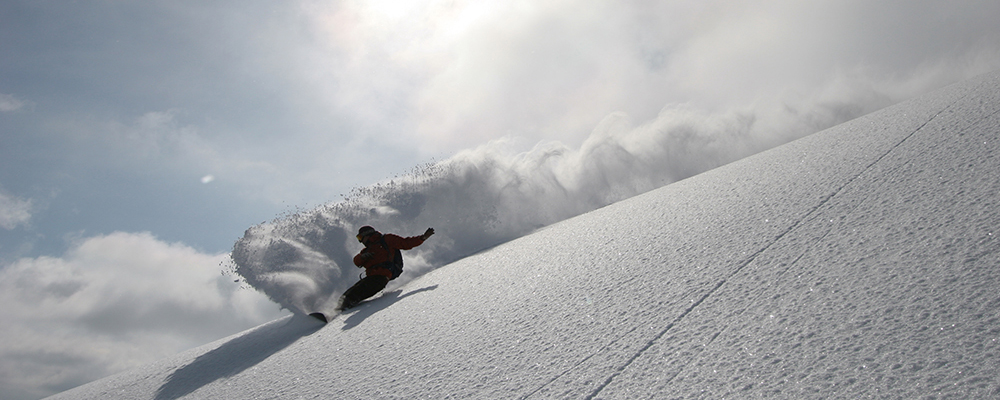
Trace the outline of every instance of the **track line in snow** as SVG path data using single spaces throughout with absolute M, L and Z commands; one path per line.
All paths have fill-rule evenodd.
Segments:
M 779 240 L 784 233 L 774 241 L 752 255 L 731 273 L 717 283 L 700 298 L 694 302 L 663 329 L 636 352 L 621 366 L 617 368 L 615 372 L 607 377 L 605 381 L 600 385 L 585 398 L 589 400 L 594 398 L 609 385 L 616 378 L 675 326 L 726 283 L 732 277 L 748 265 L 760 254 Z
M 682 373 L 687 367 L 688 362 L 696 357 L 724 332 L 728 330 L 728 327 L 724 327 L 723 329 L 716 333 L 702 346 L 697 348 L 697 353 L 689 355 L 687 359 L 675 373 L 671 375 L 664 381 L 664 385 L 670 383 L 674 378 Z M 779 278 L 785 275 L 801 258 L 811 250 L 811 246 L 800 253 L 794 260 L 787 264 L 783 271 L 775 275 Z M 744 304 L 753 304 L 763 295 L 762 291 Z M 815 239 L 815 243 L 821 241 L 828 235 L 832 228 L 825 231 L 819 238 Z M 736 315 L 742 315 L 750 307 L 746 306 Z M 735 275 L 734 273 L 730 278 Z
M 589 400 L 595 398 L 632 364 L 655 344 L 675 326 L 707 299 L 715 293 L 731 279 L 752 263 L 762 254 L 781 241 L 788 234 L 794 231 L 806 221 L 811 220 L 814 214 L 828 203 L 832 199 L 841 193 L 855 181 L 877 165 L 882 160 L 897 149 L 939 116 L 961 100 L 957 99 L 937 112 L 905 136 L 857 173 L 834 190 L 827 196 L 822 198 L 820 202 L 759 250 L 752 254 L 735 269 L 712 287 L 700 298 L 680 314 L 627 360 L 624 364 L 619 367 L 585 398 Z M 633 329 L 606 346 L 596 353 L 592 354 L 570 369 L 571 370 L 595 355 L 602 352 L 612 344 L 631 333 Z M 551 381 L 531 393 L 534 394 L 558 378 L 558 376 Z M 681 367 L 679 371 L 668 379 L 668 382 L 678 375 L 685 367 Z M 786 272 L 793 265 L 794 261 L 786 268 Z M 795 261 L 801 258 L 805 253 L 804 251 Z M 723 331 L 713 336 L 713 340 Z M 560 375 L 565 375 L 569 370 Z

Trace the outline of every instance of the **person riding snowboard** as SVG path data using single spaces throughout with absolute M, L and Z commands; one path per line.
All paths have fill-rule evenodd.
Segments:
M 344 293 L 339 309 L 344 310 L 354 306 L 384 289 L 389 281 L 398 277 L 402 270 L 403 261 L 399 250 L 409 250 L 422 244 L 435 233 L 433 228 L 428 228 L 423 235 L 404 238 L 394 234 L 382 234 L 370 226 L 364 226 L 358 231 L 357 240 L 366 246 L 353 259 L 354 264 L 360 268 L 366 268 L 365 277 L 355 284 Z

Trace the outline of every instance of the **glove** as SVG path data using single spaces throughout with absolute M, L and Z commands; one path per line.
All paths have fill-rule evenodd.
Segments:
M 423 240 L 426 240 L 435 233 L 434 229 L 432 228 L 428 228 L 422 236 L 421 236 Z
M 361 259 L 366 261 L 372 259 L 374 256 L 374 254 L 369 252 L 362 252 L 360 256 Z

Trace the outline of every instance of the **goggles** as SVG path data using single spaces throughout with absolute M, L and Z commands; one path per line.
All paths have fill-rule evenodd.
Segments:
M 373 233 L 360 234 L 356 236 L 359 242 L 364 243 L 365 239 L 372 235 L 375 232 L 371 232 Z

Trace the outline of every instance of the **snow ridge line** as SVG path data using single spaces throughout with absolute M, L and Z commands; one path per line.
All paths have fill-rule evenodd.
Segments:
M 761 254 L 798 226 L 801 222 L 805 220 L 833 196 L 828 196 L 821 203 L 812 209 L 805 216 L 776 237 L 769 243 L 751 255 L 723 279 L 718 282 L 709 290 L 676 317 L 656 335 L 637 351 L 620 367 L 588 395 L 585 399 L 589 400 L 593 399 L 636 360 L 650 348 L 671 329 L 719 289 L 730 279 L 741 271 Z M 585 363 L 595 355 L 602 353 L 623 338 L 635 331 L 638 325 L 605 345 L 599 350 L 591 354 L 521 398 L 526 399 L 548 386 L 563 376 Z M 712 342 L 721 334 L 721 330 L 711 338 Z M 674 374 L 667 382 L 673 379 L 678 374 Z
M 694 302 L 671 322 L 653 338 L 647 341 L 647 343 L 630 357 L 627 361 L 612 374 L 608 376 L 606 380 L 588 395 L 585 399 L 590 400 L 595 398 L 602 391 L 618 376 L 622 373 L 633 363 L 649 349 L 677 324 L 719 289 L 731 278 L 737 274 L 753 261 L 755 260 L 757 256 L 769 248 L 788 232 L 788 230 L 780 235 L 773 241 L 753 254 L 734 270 L 723 279 L 718 282 L 700 298 Z
M 789 270 L 810 250 L 811 246 L 800 253 L 794 260 L 787 264 L 784 270 L 776 275 L 779 277 L 783 276 Z M 719 336 L 728 329 L 728 326 L 713 335 L 703 346 L 699 347 L 698 352 L 699 354 Z M 677 376 L 686 369 L 686 362 L 685 365 L 680 368 L 672 375 L 664 381 L 664 385 L 669 383 Z M 820 241 L 828 235 L 831 229 L 827 229 L 816 241 Z M 752 303 L 761 297 L 762 293 L 760 293 L 747 303 Z M 739 313 L 740 316 L 745 312 L 748 307 L 744 307 Z M 695 354 L 688 357 L 689 361 L 695 357 Z
M 748 265 L 756 260 L 758 256 L 769 249 L 789 233 L 793 231 L 805 221 L 810 220 L 812 215 L 868 171 L 944 112 L 952 107 L 958 100 L 941 109 L 904 137 L 860 171 L 825 197 L 802 217 L 778 235 L 769 243 L 750 256 L 729 274 L 673 320 L 664 329 L 651 339 L 600 385 L 584 399 L 590 400 L 596 397 L 618 376 L 623 372 L 672 328 L 705 300 L 713 294 L 733 277 L 739 273 Z M 668 381 L 672 380 L 678 374 L 674 374 Z M 577 365 L 577 366 L 594 355 L 593 354 Z M 633 329 L 621 337 L 623 337 L 635 330 Z

